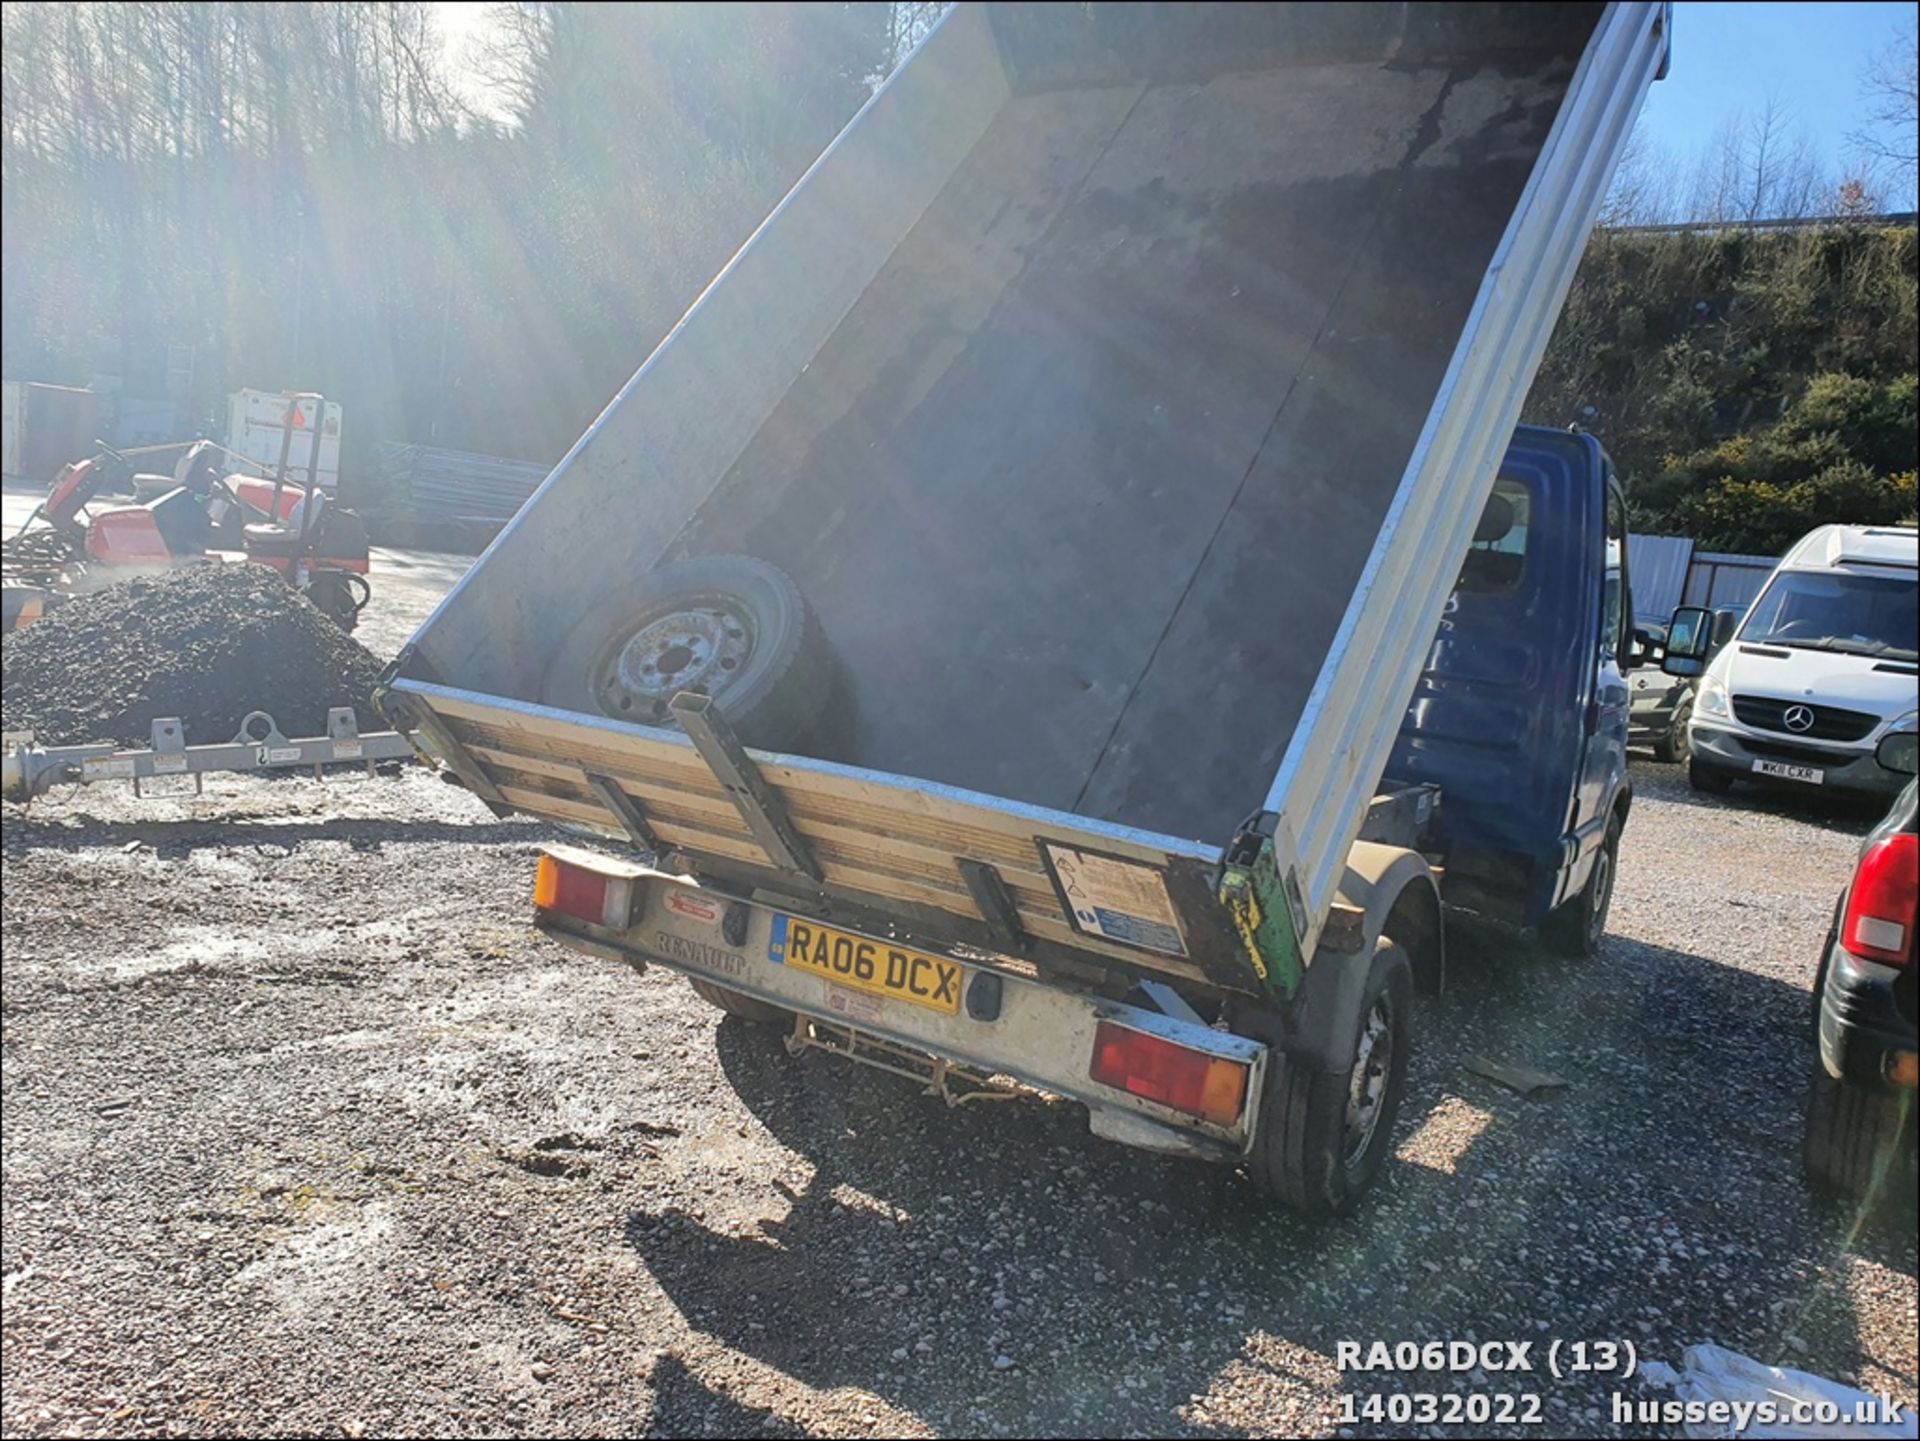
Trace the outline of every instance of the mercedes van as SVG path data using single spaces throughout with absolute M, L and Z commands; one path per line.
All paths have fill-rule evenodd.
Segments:
M 1916 582 L 1920 572 L 1920 534 L 1911 528 L 1827 525 L 1813 531 L 1787 552 L 1746 614 L 1734 638 L 1711 659 L 1699 681 L 1689 727 L 1691 784 L 1698 790 L 1724 795 L 1738 779 L 1885 797 L 1898 793 L 1908 778 L 1879 764 L 1874 754 L 1883 735 L 1916 728 L 1916 660 Z

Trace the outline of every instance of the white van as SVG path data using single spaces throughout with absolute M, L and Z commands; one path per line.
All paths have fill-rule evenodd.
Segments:
M 1920 534 L 1910 528 L 1826 525 L 1810 533 L 1787 552 L 1744 617 L 1733 641 L 1717 652 L 1700 678 L 1689 727 L 1690 782 L 1699 790 L 1723 795 L 1736 779 L 1769 780 L 1881 796 L 1897 793 L 1909 778 L 1881 767 L 1873 756 L 1878 740 L 1890 731 L 1915 729 L 1920 652 L 1916 648 Z

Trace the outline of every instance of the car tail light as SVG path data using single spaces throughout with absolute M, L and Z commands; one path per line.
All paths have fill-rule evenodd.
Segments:
M 1920 893 L 1920 838 L 1912 833 L 1900 833 L 1880 839 L 1862 857 L 1853 880 L 1842 925 L 1841 944 L 1855 957 L 1904 966 L 1912 960 L 1912 939 Z
M 1225 1127 L 1234 1124 L 1242 1114 L 1249 1067 L 1119 1025 L 1103 1022 L 1097 1024 L 1090 1075 L 1098 1082 Z
M 632 921 L 635 883 L 626 866 L 611 861 L 605 869 L 595 865 L 590 854 L 568 851 L 562 855 L 551 851 L 541 856 L 536 873 L 534 901 L 537 912 L 564 916 L 613 929 L 625 929 Z

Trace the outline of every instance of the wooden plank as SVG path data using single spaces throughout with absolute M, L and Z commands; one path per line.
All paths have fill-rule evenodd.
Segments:
M 979 920 L 967 892 L 925 885 L 900 877 L 822 858 L 824 875 L 828 883 L 881 898 L 899 899 L 974 921 Z M 768 866 L 768 858 L 753 841 L 725 837 L 663 822 L 655 826 L 656 833 L 669 845 L 757 866 Z M 588 802 L 502 785 L 501 793 L 512 806 L 617 832 L 618 824 L 603 808 Z M 1022 923 L 1032 934 L 1081 949 L 1089 949 L 1088 938 L 1077 934 L 1057 916 L 1022 912 Z M 1112 953 L 1138 960 L 1132 953 L 1116 950 Z
M 493 745 L 469 742 L 468 752 L 495 767 L 566 784 L 577 783 L 582 774 L 601 774 L 621 784 L 622 788 L 646 804 L 672 808 L 682 813 L 705 815 L 719 821 L 738 821 L 738 811 L 713 787 L 695 789 L 621 768 L 596 770 L 591 766 L 550 752 L 537 755 Z
M 1075 931 L 1058 918 L 1057 910 L 1052 916 L 1020 910 L 1023 928 L 1033 937 L 1085 953 L 1104 954 L 1137 966 L 1203 983 L 1209 979 L 1199 965 L 1173 957 L 1127 949 Z M 828 883 L 881 901 L 894 900 L 911 903 L 978 923 L 970 897 L 828 862 L 824 867 Z M 509 786 L 501 789 L 511 804 L 527 811 L 598 827 L 615 834 L 619 826 L 606 811 L 590 803 Z M 711 835 L 664 824 L 656 829 L 668 844 L 759 867 L 767 866 L 767 858 L 751 841 Z
M 897 866 L 942 882 L 954 874 L 955 853 L 947 848 L 813 818 L 807 826 L 809 836 L 837 854 Z M 752 839 L 731 804 L 686 792 L 640 785 L 609 776 L 637 798 L 648 816 L 743 840 Z M 579 769 L 566 763 L 539 761 L 484 747 L 473 752 L 521 789 L 582 800 L 592 798 Z M 1052 884 L 1031 847 L 1013 852 L 1017 860 L 1000 862 L 996 867 L 1010 890 L 1050 903 L 1056 899 Z
M 836 826 L 817 825 L 809 833 L 823 856 L 844 866 L 932 887 L 969 901 L 944 907 L 973 915 L 969 894 L 951 856 L 943 851 Z M 711 841 L 751 847 L 756 858 L 760 855 L 756 841 L 746 833 L 735 811 L 719 818 L 703 811 L 689 811 L 670 802 L 648 802 L 645 809 L 650 826 L 665 840 L 672 834 L 686 834 L 699 838 L 691 842 L 696 850 Z M 565 783 L 546 776 L 524 775 L 503 766 L 497 773 L 503 788 L 511 787 L 516 793 L 542 796 L 575 805 L 598 806 L 598 801 L 576 780 Z M 1036 867 L 1026 870 L 1009 869 L 1000 874 L 1023 911 L 1060 916 L 1058 901 L 1050 879 Z
M 1004 872 L 1038 872 L 1037 831 L 976 824 L 971 814 L 964 819 L 929 812 L 916 804 L 891 804 L 893 796 L 913 796 L 912 792 L 893 792 L 877 801 L 844 798 L 799 783 L 783 787 L 795 823 L 809 836 L 828 827 L 919 845 L 946 857 L 984 860 Z M 646 763 L 636 765 L 632 755 L 599 747 L 581 747 L 559 742 L 543 745 L 538 755 L 521 748 L 526 742 L 494 727 L 461 727 L 471 751 L 496 766 L 572 784 L 584 772 L 606 775 L 620 783 L 648 806 L 707 816 L 719 829 L 747 834 L 736 810 L 706 770 L 695 775 Z M 1070 843 L 1106 848 L 1105 837 L 1062 837 Z M 1156 853 L 1150 864 L 1165 865 L 1165 853 Z M 781 774 L 786 768 L 768 767 L 768 774 Z
M 1221 853 L 1215 845 L 1131 832 L 1083 817 L 986 797 L 977 800 L 946 787 L 860 773 L 821 762 L 791 762 L 754 751 L 764 775 L 799 805 L 800 795 L 873 808 L 897 824 L 911 815 L 1032 845 L 1036 838 L 1048 838 L 1163 867 L 1173 855 L 1217 862 Z M 568 757 L 601 774 L 619 775 L 655 769 L 698 786 L 705 769 L 683 735 L 531 709 L 510 701 L 494 701 L 419 682 L 402 682 L 396 687 L 430 705 L 436 712 L 489 730 L 495 747 Z M 719 789 L 709 774 L 705 784 Z

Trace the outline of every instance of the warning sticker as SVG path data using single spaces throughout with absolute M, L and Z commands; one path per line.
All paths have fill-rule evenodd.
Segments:
M 358 740 L 335 740 L 334 745 L 334 753 L 335 759 L 360 759 L 363 754 L 363 743 Z
M 682 888 L 669 887 L 665 889 L 666 904 L 669 909 L 680 915 L 711 924 L 718 923 L 720 916 L 719 907 L 711 901 L 696 895 L 686 893 Z
M 136 773 L 136 762 L 131 758 L 95 757 L 82 759 L 82 773 L 86 780 L 134 777 Z
M 1122 943 L 1174 955 L 1187 955 L 1176 914 L 1158 869 L 1048 842 L 1042 846 L 1077 930 Z
M 857 1021 L 873 1021 L 887 1014 L 887 1003 L 880 998 L 828 983 L 826 987 L 828 1008 L 836 1013 Z
M 155 753 L 152 759 L 152 768 L 155 773 L 178 773 L 187 771 L 188 759 L 184 754 Z

